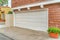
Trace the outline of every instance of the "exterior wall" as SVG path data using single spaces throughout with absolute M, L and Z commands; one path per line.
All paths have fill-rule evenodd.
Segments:
M 49 10 L 48 9 L 49 13 L 49 20 L 48 18 L 49 23 L 49 27 L 52 26 L 56 26 L 60 28 L 60 3 L 55 3 L 57 4 L 53 4 L 45 5 L 44 8 L 48 8 Z M 17 1 L 12 0 L 12 7 L 20 6 L 23 5 L 32 3 L 37 2 L 41 2 L 46 0 L 37 0 L 39 1 L 35 0 L 30 0 L 32 1 L 28 0 L 18 0 L 20 1 L 16 0 Z M 30 10 L 40 9 L 40 7 L 31 7 Z M 21 10 L 23 11 L 28 10 L 26 8 L 24 9 Z
M 5 12 L 3 13 L 8 13 L 8 11 L 11 11 L 11 8 L 7 7 L 0 7 L 2 12 L 3 11 Z
M 4 7 L 0 6 L 0 20 L 5 20 L 5 14 L 9 13 L 7 12 L 12 10 L 10 9 L 12 8 L 6 7 Z M 3 13 L 2 14 L 2 12 L 3 12 Z
M 12 7 L 15 7 L 28 4 L 39 2 L 45 1 L 47 0 L 12 0 Z
M 48 10 L 49 12 L 49 26 L 55 26 L 60 28 L 60 3 L 55 4 L 45 5 L 45 9 L 46 8 L 50 9 Z
M 6 19 L 5 23 L 6 27 L 13 27 L 13 14 L 5 14 L 5 18 L 6 16 L 5 21 Z
M 34 6 L 36 7 L 31 7 L 30 10 L 34 10 L 41 9 L 40 6 Z

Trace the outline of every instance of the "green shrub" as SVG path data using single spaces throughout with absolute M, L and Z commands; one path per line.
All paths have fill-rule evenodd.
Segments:
M 9 11 L 8 14 L 13 14 L 13 12 L 11 11 Z
M 50 32 L 55 33 L 59 33 L 60 35 L 60 29 L 55 27 L 52 27 L 48 28 L 48 33 L 52 33 Z

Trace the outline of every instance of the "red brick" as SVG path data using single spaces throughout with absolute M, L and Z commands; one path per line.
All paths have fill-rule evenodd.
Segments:
M 45 5 L 45 9 L 46 8 L 50 9 L 48 10 L 49 12 L 49 21 L 48 19 L 49 23 L 49 27 L 52 26 L 56 26 L 60 28 L 60 3 L 55 4 Z
M 12 0 L 12 7 L 15 7 L 28 4 L 39 2 L 42 2 L 47 0 Z

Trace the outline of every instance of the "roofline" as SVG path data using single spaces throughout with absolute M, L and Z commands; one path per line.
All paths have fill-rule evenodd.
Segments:
M 57 3 L 60 3 L 60 0 L 56 1 L 58 0 L 54 1 L 49 1 L 37 3 L 35 3 L 27 5 L 20 6 L 12 8 L 13 10 L 16 9 L 27 8 L 37 6 L 42 6 L 43 5 L 44 6 L 45 5 Z

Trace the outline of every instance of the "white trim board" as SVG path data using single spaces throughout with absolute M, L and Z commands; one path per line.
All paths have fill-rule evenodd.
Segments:
M 20 6 L 12 8 L 12 10 L 16 9 L 27 8 L 36 6 L 40 6 L 44 5 L 42 6 L 49 4 L 59 3 L 60 1 L 60 0 L 56 1 L 58 0 L 54 1 L 50 1 L 42 2 L 32 4 Z

